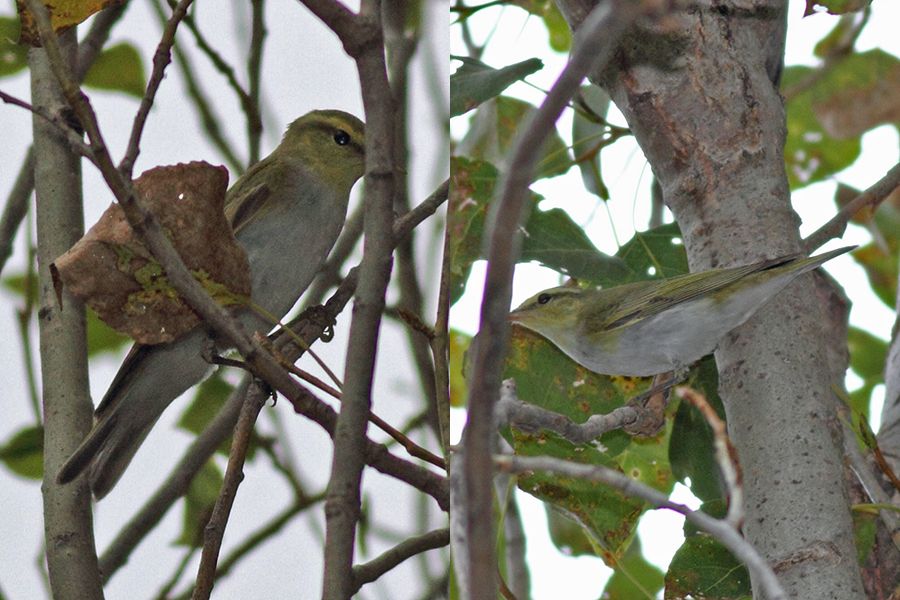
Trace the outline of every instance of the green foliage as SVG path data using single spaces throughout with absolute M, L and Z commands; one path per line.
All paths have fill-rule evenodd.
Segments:
M 539 70 L 543 67 L 543 63 L 537 59 L 531 59 L 499 69 L 494 69 L 476 59 L 453 55 L 452 59 L 461 61 L 463 63 L 450 78 L 451 97 L 450 102 L 450 117 L 459 116 L 475 108 L 484 102 L 499 95 L 510 85 Z
M 25 69 L 27 62 L 27 46 L 16 43 L 19 38 L 19 22 L 18 18 L 10 17 L 0 17 L 0 77 L 11 75 Z
M 573 148 L 576 163 L 581 173 L 583 182 L 586 189 L 603 200 L 610 200 L 609 191 L 603 179 L 601 171 L 600 151 L 610 142 L 607 133 L 608 127 L 593 117 L 605 117 L 611 103 L 609 95 L 601 88 L 595 85 L 586 85 L 581 88 L 581 99 L 593 115 L 588 115 L 585 110 L 576 110 L 574 115 L 572 132 Z
M 89 70 L 84 80 L 86 86 L 104 90 L 119 91 L 140 98 L 144 96 L 146 85 L 146 75 L 141 57 L 137 49 L 132 44 L 121 43 L 104 49 L 97 58 Z
M 674 477 L 683 483 L 690 478 L 690 489 L 695 496 L 704 501 L 710 501 L 723 499 L 718 467 L 714 455 L 714 436 L 706 420 L 698 410 L 686 402 L 680 402 L 674 420 L 673 432 L 669 447 L 669 456 Z M 689 385 L 702 393 L 716 410 L 720 417 L 724 419 L 724 409 L 718 396 L 717 389 L 718 385 L 716 365 L 713 356 L 706 356 L 699 364 Z
M 542 19 L 548 33 L 548 43 L 555 52 L 568 52 L 571 47 L 572 38 L 570 29 L 564 18 L 557 8 L 556 3 L 551 0 L 511 0 L 511 3 Z
M 793 190 L 817 181 L 823 180 L 853 163 L 860 154 L 860 134 L 878 125 L 897 121 L 899 115 L 895 106 L 883 100 L 900 78 L 900 60 L 881 50 L 876 49 L 865 52 L 850 54 L 820 70 L 799 66 L 785 68 L 782 79 L 782 86 L 789 99 L 786 106 L 788 133 L 785 148 L 785 156 L 788 176 Z
M 812 89 L 807 89 L 798 93 L 788 101 L 786 107 L 788 132 L 784 151 L 787 173 L 791 189 L 797 189 L 812 183 L 823 180 L 853 163 L 860 153 L 860 139 L 838 140 L 829 135 L 821 125 L 814 112 Z M 785 67 L 782 77 L 782 86 L 786 91 L 793 85 L 802 85 L 805 80 L 811 80 L 815 75 L 815 69 L 803 66 Z
M 533 210 L 525 226 L 521 262 L 536 261 L 567 275 L 596 283 L 609 285 L 636 277 L 625 266 L 621 259 L 603 254 L 594 247 L 581 228 L 561 209 L 547 211 Z M 451 160 L 451 188 L 448 226 L 451 281 L 451 304 L 457 301 L 464 290 L 472 264 L 482 256 L 482 240 L 485 222 L 499 174 L 496 168 L 489 162 L 454 156 Z M 541 200 L 540 196 L 531 194 L 531 207 Z
M 521 328 L 513 328 L 510 351 L 503 377 L 516 379 L 519 399 L 567 416 L 577 422 L 584 422 L 590 415 L 610 412 L 647 387 L 649 380 L 637 378 L 607 377 L 594 374 L 572 361 L 554 346 L 539 336 Z M 646 505 L 610 488 L 581 480 L 539 473 L 518 478 L 521 489 L 547 502 L 582 525 L 594 547 L 594 552 L 611 565 L 619 563 L 633 537 L 636 524 Z M 667 493 L 673 484 L 666 456 L 670 427 L 666 427 L 654 438 L 638 440 L 618 430 L 603 435 L 598 443 L 575 445 L 550 432 L 525 432 L 513 429 L 510 434 L 516 453 L 525 456 L 546 455 L 586 464 L 596 464 L 623 471 L 631 477 Z
M 466 405 L 467 401 L 467 387 L 463 371 L 463 366 L 465 362 L 464 357 L 470 346 L 471 342 L 471 337 L 457 330 L 451 328 L 449 331 L 449 370 L 450 404 L 454 407 L 461 407 Z
M 211 515 L 220 491 L 223 481 L 222 472 L 211 458 L 205 464 L 191 482 L 185 501 L 182 530 L 174 544 L 187 547 L 202 547 L 204 529 Z
M 31 426 L 18 430 L 0 449 L 0 461 L 13 472 L 23 477 L 41 481 L 43 474 L 42 456 L 43 452 L 43 428 L 39 426 Z
M 485 103 L 476 113 L 468 132 L 456 149 L 456 154 L 486 160 L 496 164 L 504 164 L 507 160 L 514 140 L 536 110 L 532 105 L 521 100 L 503 96 L 499 96 Z M 573 164 L 567 146 L 555 130 L 545 141 L 542 147 L 541 156 L 536 167 L 535 179 L 557 176 L 566 172 Z
M 665 578 L 665 599 L 673 599 L 691 597 L 713 600 L 748 600 L 752 597 L 749 574 L 744 566 L 735 559 L 722 545 L 706 534 L 689 535 L 685 542 L 673 558 Z
M 639 538 L 635 538 L 624 557 L 615 568 L 614 574 L 607 583 L 602 596 L 606 600 L 632 600 L 642 598 L 655 598 L 664 585 L 664 574 L 660 569 L 646 560 L 642 554 Z
M 865 331 L 855 327 L 848 327 L 848 347 L 850 354 L 850 366 L 857 375 L 863 380 L 863 384 L 857 389 L 850 393 L 850 406 L 854 415 L 861 415 L 868 420 L 872 393 L 876 387 L 884 382 L 883 371 L 886 362 L 888 350 L 888 343 Z

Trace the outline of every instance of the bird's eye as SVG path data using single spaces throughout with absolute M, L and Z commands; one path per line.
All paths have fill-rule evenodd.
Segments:
M 350 135 L 346 132 L 340 129 L 336 131 L 333 137 L 334 140 L 338 145 L 343 146 L 349 144 L 351 139 Z
M 541 293 L 537 298 L 537 303 L 543 305 L 548 303 L 552 298 L 551 294 L 547 293 Z

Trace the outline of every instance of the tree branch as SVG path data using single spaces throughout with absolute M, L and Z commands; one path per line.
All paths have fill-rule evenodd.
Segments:
M 586 465 L 549 457 L 520 457 L 504 455 L 495 457 L 494 461 L 498 469 L 513 473 L 525 473 L 535 471 L 549 472 L 567 477 L 575 477 L 608 485 L 627 495 L 647 502 L 658 508 L 664 508 L 682 515 L 691 523 L 712 536 L 723 545 L 754 574 L 761 585 L 761 589 L 768 600 L 788 600 L 788 596 L 781 586 L 772 569 L 758 551 L 746 541 L 738 530 L 725 520 L 716 519 L 701 511 L 694 511 L 683 505 L 671 501 L 662 493 L 640 482 L 633 480 L 621 473 L 603 466 Z
M 250 388 L 242 406 L 235 429 L 224 480 L 211 516 L 204 529 L 204 541 L 195 589 L 191 597 L 195 600 L 208 600 L 215 582 L 216 565 L 225 530 L 238 487 L 243 479 L 243 467 L 256 420 L 269 395 L 263 386 L 254 384 Z
M 811 253 L 831 239 L 842 237 L 848 223 L 856 214 L 865 209 L 872 211 L 896 189 L 900 186 L 900 163 L 889 170 L 887 174 L 878 181 L 841 208 L 835 216 L 813 233 L 802 241 L 807 253 Z
M 608 61 L 625 31 L 641 12 L 647 11 L 652 3 L 615 1 L 601 3 L 582 24 L 567 65 L 526 128 L 517 135 L 509 157 L 509 165 L 486 228 L 488 266 L 480 318 L 485 342 L 476 349 L 469 387 L 469 411 L 463 440 L 466 450 L 463 457 L 466 483 L 466 510 L 469 514 L 468 531 L 470 592 L 473 598 L 493 598 L 496 594 L 496 575 L 497 571 L 492 523 L 492 469 L 491 456 L 492 416 L 498 393 L 503 360 L 508 342 L 508 325 L 506 318 L 510 304 L 513 267 L 520 252 L 519 229 L 526 216 L 525 200 L 542 144 L 588 72 L 597 69 Z
M 443 547 L 449 545 L 449 528 L 441 528 L 419 536 L 407 539 L 369 562 L 355 566 L 352 570 L 354 594 L 365 584 L 374 581 L 409 558 L 426 551 Z

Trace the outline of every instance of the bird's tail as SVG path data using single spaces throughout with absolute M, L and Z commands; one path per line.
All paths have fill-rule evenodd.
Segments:
M 101 499 L 111 490 L 122 475 L 138 449 L 154 424 L 156 419 L 147 424 L 139 426 L 125 421 L 118 423 L 117 414 L 114 412 L 101 419 L 62 467 L 57 476 L 57 483 L 64 484 L 70 482 L 87 470 L 91 489 L 96 499 Z

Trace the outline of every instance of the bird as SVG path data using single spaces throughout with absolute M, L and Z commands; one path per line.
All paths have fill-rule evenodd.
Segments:
M 365 126 L 357 117 L 339 110 L 315 110 L 293 121 L 272 153 L 249 168 L 226 192 L 225 215 L 248 258 L 251 278 L 251 302 L 265 312 L 280 318 L 290 310 L 321 268 L 344 225 L 351 189 L 365 172 Z M 60 469 L 56 480 L 61 484 L 69 483 L 87 470 L 90 488 L 98 500 L 110 493 L 159 417 L 176 398 L 209 375 L 213 367 L 203 355 L 212 343 L 209 331 L 201 325 L 172 342 L 152 345 L 134 344 L 95 411 L 93 429 Z M 270 331 L 272 324 L 257 311 L 244 306 L 236 315 L 246 331 Z
M 810 257 L 798 254 L 767 260 L 744 266 L 710 270 L 662 279 L 637 282 L 604 289 L 595 289 L 564 286 L 547 289 L 532 296 L 509 314 L 508 321 L 540 334 L 576 362 L 589 370 L 601 375 L 650 376 L 672 371 L 679 372 L 714 350 L 725 335 L 743 323 L 798 276 L 855 247 L 851 245 Z

